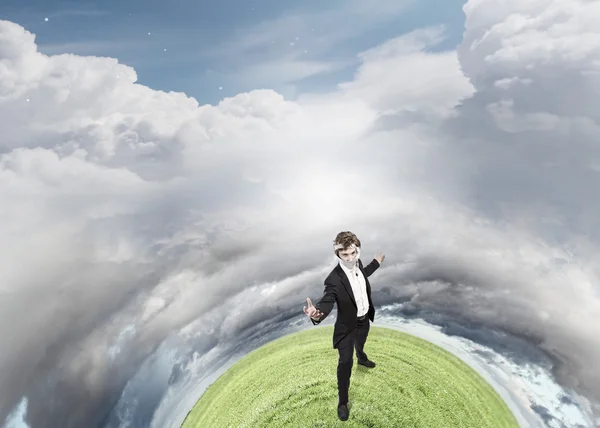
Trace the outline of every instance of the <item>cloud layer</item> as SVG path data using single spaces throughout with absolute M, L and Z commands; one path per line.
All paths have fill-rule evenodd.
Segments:
M 297 316 L 306 297 L 319 298 L 323 279 L 333 266 L 330 243 L 340 230 L 354 230 L 363 242 L 364 261 L 383 250 L 387 262 L 373 282 L 376 305 L 402 302 L 405 316 L 417 315 L 445 327 L 449 334 L 461 334 L 460 325 L 475 325 L 520 338 L 549 357 L 550 364 L 524 347 L 512 349 L 510 356 L 522 362 L 549 364 L 559 383 L 587 397 L 593 406 L 600 404 L 600 371 L 593 365 L 600 359 L 598 265 L 599 168 L 597 99 L 600 86 L 598 5 L 594 2 L 537 0 L 532 2 L 472 0 L 465 5 L 466 25 L 463 42 L 456 52 L 430 52 L 445 36 L 442 28 L 426 28 L 389 41 L 363 53 L 354 79 L 325 94 L 304 94 L 292 102 L 270 90 L 258 90 L 204 106 L 182 93 L 164 93 L 137 84 L 135 71 L 114 59 L 68 55 L 47 56 L 37 52 L 34 35 L 13 22 L 0 21 L 0 255 L 4 265 L 0 270 L 0 421 L 27 396 L 27 418 L 31 426 L 102 426 L 140 364 L 175 336 L 183 340 L 204 326 L 207 340 L 197 351 L 200 355 L 235 341 L 249 331 Z M 146 402 L 160 404 L 160 393 Z

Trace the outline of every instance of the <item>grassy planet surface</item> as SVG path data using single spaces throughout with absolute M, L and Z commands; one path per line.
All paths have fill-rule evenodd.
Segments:
M 339 421 L 337 414 L 337 369 L 338 353 L 332 346 L 333 326 L 318 327 L 280 338 L 267 344 L 245 356 L 208 387 L 182 424 L 182 428 L 257 427 L 408 427 L 520 427 L 504 401 L 481 376 L 460 359 L 436 345 L 414 336 L 391 329 L 372 326 L 364 350 L 377 366 L 371 369 L 357 365 L 355 355 L 350 383 L 349 398 L 350 416 L 348 421 Z

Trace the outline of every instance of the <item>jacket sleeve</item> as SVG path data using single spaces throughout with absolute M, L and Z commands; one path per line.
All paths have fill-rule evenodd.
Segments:
M 380 266 L 379 262 L 375 259 L 373 259 L 367 266 L 363 268 L 364 271 L 367 277 L 368 277 L 377 270 Z
M 315 303 L 315 308 L 324 314 L 317 320 L 311 319 L 314 325 L 318 324 L 326 318 L 332 310 L 337 297 L 336 286 L 333 284 L 325 282 L 324 294 L 320 301 L 316 305 Z

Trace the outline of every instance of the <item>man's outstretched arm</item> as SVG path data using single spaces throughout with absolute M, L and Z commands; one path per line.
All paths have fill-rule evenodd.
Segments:
M 336 288 L 334 284 L 325 283 L 324 295 L 321 299 L 314 307 L 322 314 L 317 320 L 310 318 L 314 325 L 317 325 L 327 317 L 333 308 L 337 296 L 336 292 Z
M 364 272 L 366 275 L 368 277 L 378 269 L 380 265 L 378 261 L 375 259 L 373 259 L 368 265 L 363 268 Z
M 381 263 L 385 258 L 385 255 L 379 253 L 367 266 L 363 268 L 364 271 L 367 277 L 368 277 L 373 273 L 380 267 Z

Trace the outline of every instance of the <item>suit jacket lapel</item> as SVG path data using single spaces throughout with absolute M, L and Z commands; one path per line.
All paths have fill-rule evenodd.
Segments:
M 338 262 L 338 264 L 336 268 L 338 274 L 340 277 L 343 285 L 350 296 L 353 303 L 356 308 L 357 306 L 354 295 L 353 293 L 351 285 L 346 274 Z

